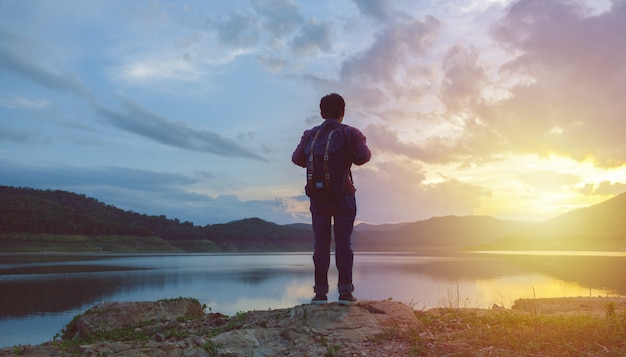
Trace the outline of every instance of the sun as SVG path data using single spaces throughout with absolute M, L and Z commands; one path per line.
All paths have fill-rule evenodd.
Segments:
M 620 187 L 626 190 L 626 166 L 611 168 L 600 167 L 591 160 L 580 162 L 567 157 L 556 155 L 543 156 L 533 155 L 509 155 L 490 162 L 468 165 L 463 167 L 438 165 L 427 168 L 429 173 L 424 182 L 432 184 L 441 181 L 443 177 L 452 177 L 465 183 L 485 188 L 490 194 L 481 198 L 481 204 L 473 210 L 475 215 L 488 215 L 503 219 L 539 221 L 548 219 L 571 210 L 599 203 L 620 193 Z

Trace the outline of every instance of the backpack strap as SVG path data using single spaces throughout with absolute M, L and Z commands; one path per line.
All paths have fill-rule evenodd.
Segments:
M 330 132 L 326 143 L 324 155 L 323 159 L 324 159 L 323 165 L 325 181 L 326 181 L 326 185 L 325 185 L 327 190 L 330 190 L 330 180 L 331 178 L 329 166 L 329 151 L 332 138 L 333 134 L 336 132 L 340 130 L 340 128 L 335 128 L 337 129 L 334 129 Z
M 318 129 L 315 134 L 312 141 L 311 142 L 310 152 L 308 160 L 309 160 L 310 164 L 309 166 L 310 168 L 307 173 L 307 178 L 308 184 L 312 185 L 314 168 L 314 148 L 315 142 L 319 136 L 321 130 Z

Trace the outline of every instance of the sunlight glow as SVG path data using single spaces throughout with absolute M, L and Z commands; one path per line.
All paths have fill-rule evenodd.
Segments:
M 596 192 L 600 185 L 626 182 L 626 166 L 615 168 L 600 167 L 590 160 L 579 162 L 570 158 L 554 155 L 543 157 L 535 155 L 505 156 L 500 160 L 478 165 L 471 164 L 466 167 L 458 168 L 453 166 L 433 165 L 428 166 L 427 175 L 424 184 L 437 184 L 445 181 L 445 177 L 456 177 L 462 182 L 490 189 L 491 197 L 482 197 L 482 205 L 473 212 L 478 215 L 491 215 L 502 218 L 533 220 L 543 220 L 573 209 L 597 204 L 621 192 Z
M 537 275 L 524 275 L 514 278 L 508 277 L 500 279 L 492 279 L 486 280 L 480 279 L 476 281 L 476 290 L 484 296 L 484 301 L 491 301 L 495 304 L 510 308 L 514 301 L 518 299 L 539 298 L 551 298 L 567 296 L 589 296 L 590 290 L 577 284 L 569 283 Z M 606 291 L 591 292 L 597 295 L 599 294 L 604 295 Z

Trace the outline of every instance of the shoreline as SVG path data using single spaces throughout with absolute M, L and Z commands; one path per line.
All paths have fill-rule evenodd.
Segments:
M 374 304 L 397 304 L 405 306 L 415 315 L 424 314 L 435 316 L 441 316 L 449 314 L 473 314 L 477 316 L 488 316 L 496 314 L 526 314 L 530 316 L 574 316 L 592 318 L 603 318 L 611 316 L 626 316 L 626 297 L 618 296 L 597 296 L 583 297 L 533 298 L 517 299 L 509 309 L 495 304 L 490 308 L 473 308 L 461 307 L 457 308 L 445 307 L 437 307 L 425 309 L 417 309 L 400 302 L 388 301 L 360 301 L 357 305 L 343 308 L 363 307 L 376 314 L 376 308 L 367 306 Z M 59 345 L 63 340 L 52 339 L 35 345 L 23 344 L 0 347 L 0 356 L 10 356 L 19 350 L 23 351 L 56 348 L 51 346 Z M 275 315 L 296 309 L 327 308 L 339 306 L 335 301 L 326 305 L 316 306 L 307 304 L 299 305 L 290 308 L 274 309 L 268 309 L 267 313 L 273 311 Z M 243 319 L 243 316 L 253 315 L 265 312 L 260 310 L 253 310 L 238 313 L 234 316 L 229 316 L 216 312 L 203 313 L 205 317 L 210 316 L 215 316 L 221 319 Z M 128 304 L 133 305 L 147 303 L 159 303 L 163 301 L 156 302 L 113 302 L 104 304 Z M 199 305 L 198 300 L 191 298 L 166 299 L 165 301 L 190 300 Z M 78 315 L 83 316 L 89 313 L 93 308 Z M 66 329 L 74 320 L 67 322 Z M 109 344 L 117 341 L 108 340 Z M 27 352 L 20 355 L 31 355 Z

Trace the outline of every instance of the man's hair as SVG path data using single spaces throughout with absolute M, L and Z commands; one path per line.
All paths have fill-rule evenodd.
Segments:
M 339 94 L 335 93 L 331 93 L 323 97 L 320 101 L 320 109 L 321 117 L 325 119 L 333 118 L 337 119 L 344 116 L 345 108 L 345 102 L 343 98 Z

